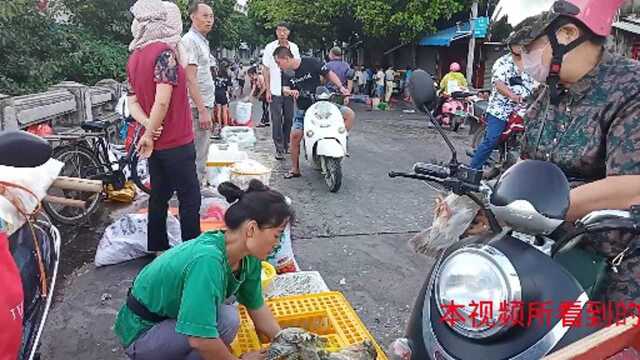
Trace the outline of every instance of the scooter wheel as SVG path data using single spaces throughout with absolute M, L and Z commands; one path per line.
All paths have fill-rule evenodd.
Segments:
M 330 191 L 335 193 L 335 192 L 339 191 L 342 181 L 341 158 L 324 157 L 325 169 L 325 181 Z

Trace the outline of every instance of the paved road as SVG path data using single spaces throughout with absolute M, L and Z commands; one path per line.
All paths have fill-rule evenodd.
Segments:
M 357 128 L 350 137 L 350 158 L 345 160 L 343 188 L 336 194 L 329 193 L 319 173 L 303 164 L 303 178 L 288 180 L 281 178 L 289 166 L 288 162 L 277 162 L 270 153 L 269 129 L 258 130 L 260 160 L 275 168 L 271 185 L 292 198 L 297 212 L 297 222 L 294 228 L 294 252 L 303 269 L 320 271 L 331 289 L 343 291 L 367 326 L 383 347 L 393 338 L 401 334 L 418 290 L 431 263 L 430 259 L 412 253 L 406 244 L 414 233 L 428 226 L 430 222 L 434 191 L 422 183 L 412 180 L 387 178 L 387 173 L 392 170 L 408 170 L 414 162 L 434 159 L 447 160 L 449 155 L 442 141 L 418 114 L 405 114 L 401 111 L 371 112 L 359 107 Z M 80 267 L 69 277 L 55 304 L 43 341 L 42 350 L 47 359 L 122 359 L 123 355 L 112 331 L 113 319 L 135 274 L 147 261 L 141 260 L 96 270 L 92 263 Z M 466 141 L 465 137 L 456 135 L 453 139 L 460 149 Z M 70 243 L 85 241 L 87 237 L 79 234 Z M 96 239 L 87 243 L 94 247 Z M 67 251 L 66 258 L 75 256 Z

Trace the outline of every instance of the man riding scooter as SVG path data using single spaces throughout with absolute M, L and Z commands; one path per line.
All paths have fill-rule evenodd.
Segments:
M 531 93 L 534 87 L 534 83 L 531 77 L 522 71 L 523 67 L 522 63 L 521 48 L 508 42 L 510 53 L 503 56 L 497 60 L 492 69 L 492 93 L 489 100 L 489 104 L 486 113 L 486 118 L 487 128 L 484 139 L 476 149 L 470 164 L 470 168 L 481 170 L 492 152 L 498 143 L 499 139 L 507 124 L 507 121 L 512 112 L 524 101 L 524 97 Z
M 291 135 L 291 148 L 292 166 L 290 172 L 284 176 L 287 179 L 296 178 L 301 176 L 299 164 L 300 148 L 300 144 L 303 136 L 305 111 L 312 105 L 313 100 L 305 95 L 304 92 L 313 93 L 320 84 L 321 76 L 336 85 L 341 94 L 346 96 L 350 94 L 349 90 L 344 86 L 336 74 L 329 70 L 320 60 L 310 57 L 303 57 L 300 59 L 294 59 L 293 55 L 289 49 L 285 47 L 278 47 L 274 52 L 274 57 L 278 65 L 284 71 L 293 72 L 292 76 L 285 76 L 285 79 L 283 91 L 285 95 L 294 97 L 297 101 L 297 109 L 295 113 L 294 118 Z M 351 130 L 355 114 L 351 109 L 345 106 L 341 106 L 340 110 L 343 116 L 347 131 Z

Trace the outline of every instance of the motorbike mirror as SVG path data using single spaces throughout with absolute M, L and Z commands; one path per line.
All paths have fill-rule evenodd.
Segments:
M 415 106 L 417 110 L 425 113 L 429 112 L 429 108 L 436 98 L 436 93 L 435 91 L 433 77 L 423 70 L 417 70 L 413 72 L 409 81 L 409 90 Z

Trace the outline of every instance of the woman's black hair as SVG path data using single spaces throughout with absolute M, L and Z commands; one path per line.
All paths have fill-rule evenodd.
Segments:
M 288 220 L 292 221 L 294 217 L 294 211 L 282 194 L 269 188 L 258 180 L 254 179 L 250 181 L 248 189 L 243 190 L 231 182 L 224 182 L 218 186 L 218 192 L 225 197 L 229 203 L 233 203 L 226 211 L 224 220 L 227 227 L 232 230 L 238 229 L 245 221 L 252 220 L 256 221 L 258 225 L 261 229 L 272 228 L 278 227 Z
M 225 63 L 221 63 L 219 67 L 218 66 L 218 71 L 217 76 L 220 77 L 227 78 L 228 76 L 228 65 Z

